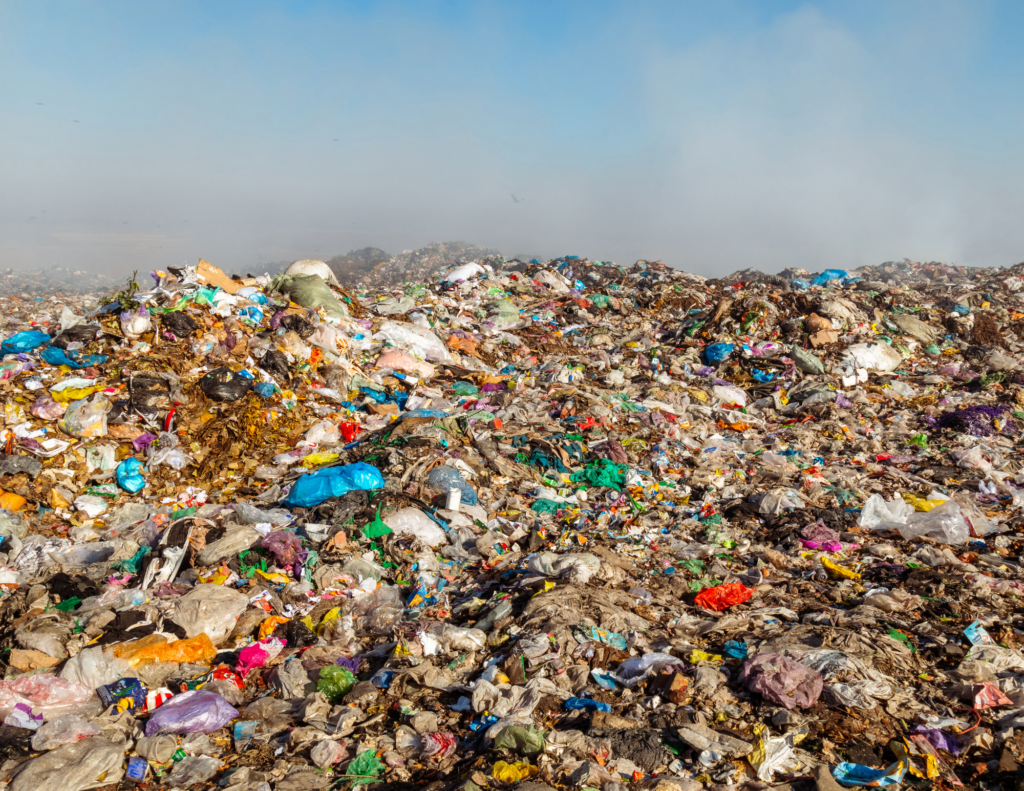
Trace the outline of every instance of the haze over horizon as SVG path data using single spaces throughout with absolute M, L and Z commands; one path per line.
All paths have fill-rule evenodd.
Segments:
M 645 257 L 712 277 L 743 269 L 854 267 L 905 258 L 973 265 L 1008 265 L 1023 260 L 1024 144 L 1018 135 L 1024 58 L 1014 38 L 1024 10 L 1011 2 L 840 2 L 588 3 L 149 2 L 0 2 L 0 266 L 28 269 L 58 265 L 120 272 L 193 262 L 201 256 L 229 270 L 306 257 L 326 258 L 368 245 L 393 253 L 455 238 L 512 253 L 573 254 L 626 263 Z

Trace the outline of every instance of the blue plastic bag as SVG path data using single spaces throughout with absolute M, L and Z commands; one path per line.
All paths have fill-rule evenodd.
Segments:
M 276 389 L 274 383 L 264 382 L 254 384 L 254 390 L 256 394 L 264 398 L 268 398 L 274 395 L 275 389 Z
M 725 642 L 724 650 L 724 654 L 731 658 L 746 660 L 748 657 L 748 648 L 747 644 L 739 641 L 730 640 Z
M 907 772 L 907 764 L 903 761 L 898 761 L 883 769 L 877 769 L 863 765 L 846 762 L 841 762 L 833 771 L 833 778 L 841 784 L 849 786 L 871 786 L 878 787 L 897 784 L 902 782 Z
M 769 371 L 762 371 L 759 369 L 755 369 L 752 371 L 752 375 L 758 382 L 767 383 L 773 381 L 776 376 L 776 373 Z
M 720 363 L 730 355 L 735 349 L 735 344 L 719 343 L 709 345 L 703 350 L 702 358 L 706 365 L 714 365 Z
M 129 457 L 121 462 L 116 469 L 116 477 L 118 485 L 127 492 L 134 494 L 142 490 L 146 484 L 146 482 L 142 474 L 142 466 L 138 460 L 133 457 Z
M 83 355 L 75 351 L 67 352 L 59 347 L 49 346 L 42 351 L 40 356 L 45 362 L 56 366 L 65 365 L 77 369 L 101 365 L 109 359 L 108 355 L 88 354 Z
M 798 290 L 806 290 L 810 288 L 810 282 L 806 280 L 800 279 L 792 279 L 791 282 L 791 287 Z
M 843 280 L 851 276 L 846 270 L 831 269 L 827 269 L 812 280 L 812 284 L 816 286 L 821 286 L 834 280 Z
M 4 341 L 0 345 L 0 356 L 11 354 L 25 353 L 34 349 L 45 343 L 49 343 L 51 339 L 48 333 L 32 330 L 17 333 Z
M 598 701 L 576 697 L 570 697 L 565 702 L 565 708 L 571 710 L 576 710 L 599 711 L 608 713 L 612 711 L 609 704 Z
M 351 491 L 381 489 L 385 486 L 383 477 L 377 468 L 362 462 L 349 465 L 328 468 L 304 475 L 297 480 L 283 503 L 286 507 L 311 507 L 320 504 L 333 497 L 339 497 Z
M 477 505 L 478 495 L 472 486 L 465 480 L 460 472 L 453 467 L 444 465 L 436 467 L 427 474 L 426 483 L 434 488 L 446 491 L 454 488 L 460 490 L 462 502 L 468 505 Z

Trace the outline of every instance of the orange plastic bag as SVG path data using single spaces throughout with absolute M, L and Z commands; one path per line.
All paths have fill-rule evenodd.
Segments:
M 716 611 L 722 611 L 731 606 L 746 602 L 752 595 L 753 591 L 742 584 L 737 582 L 706 588 L 695 597 L 695 604 L 705 609 Z
M 264 620 L 261 624 L 259 629 L 258 638 L 260 641 L 272 635 L 279 624 L 287 623 L 289 619 L 279 616 L 271 616 Z
M 17 494 L 9 492 L 2 492 L 0 495 L 0 508 L 9 511 L 18 511 L 24 508 L 28 501 L 23 497 Z
M 193 638 L 169 642 L 162 635 L 149 635 L 138 640 L 114 646 L 114 655 L 126 660 L 134 667 L 162 662 L 210 664 L 216 656 L 216 650 L 210 639 L 204 632 Z

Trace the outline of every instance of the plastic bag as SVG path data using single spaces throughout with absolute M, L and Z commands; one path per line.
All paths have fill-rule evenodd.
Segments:
M 714 396 L 724 403 L 733 403 L 738 404 L 742 407 L 746 406 L 747 402 L 747 393 L 743 390 L 735 386 L 717 385 L 712 388 Z
M 9 786 L 10 791 L 81 791 L 119 782 L 124 773 L 124 759 L 127 743 L 115 743 L 94 735 L 70 744 L 66 744 L 19 765 Z
M 789 710 L 796 708 L 811 708 L 820 696 L 823 688 L 823 677 L 815 671 L 778 653 L 760 654 L 745 662 L 739 680 L 751 691 L 760 693 L 766 698 Z
M 899 498 L 894 498 L 892 502 L 887 503 L 879 494 L 873 494 L 867 501 L 863 507 L 858 522 L 858 526 L 870 529 L 878 527 L 882 529 L 888 529 L 896 524 L 905 524 L 907 520 L 915 511 L 914 507 Z
M 93 722 L 89 722 L 76 714 L 66 714 L 55 718 L 43 724 L 34 734 L 31 741 L 32 749 L 38 751 L 48 751 L 65 744 L 71 744 L 86 738 L 100 735 L 100 727 Z
M 249 600 L 246 595 L 236 590 L 216 585 L 198 585 L 179 599 L 176 605 L 176 610 L 172 620 L 183 628 L 190 639 L 205 633 L 214 645 L 220 644 L 228 637 L 238 618 L 248 608 Z
M 246 526 L 237 526 L 228 529 L 224 536 L 206 545 L 199 553 L 197 559 L 200 566 L 209 566 L 224 560 L 229 559 L 252 547 L 262 539 L 262 535 L 253 528 Z
M 739 582 L 736 582 L 705 588 L 696 596 L 694 604 L 702 608 L 718 612 L 726 609 L 731 606 L 746 602 L 754 592 Z
M 331 740 L 324 740 L 317 743 L 310 751 L 310 756 L 316 766 L 323 768 L 327 768 L 336 764 L 343 760 L 347 757 L 348 752 L 342 742 Z
M 891 372 L 895 370 L 902 364 L 903 360 L 899 352 L 887 344 L 880 342 L 853 344 L 845 349 L 843 363 L 859 368 L 883 372 Z
M 30 330 L 17 333 L 0 343 L 0 357 L 9 354 L 19 354 L 28 352 L 46 343 L 50 343 L 50 337 L 47 333 L 34 330 Z
M 356 681 L 355 676 L 348 669 L 335 665 L 331 665 L 321 669 L 319 680 L 317 684 L 317 691 L 325 695 L 332 704 L 339 704 L 353 687 Z
M 325 281 L 337 285 L 338 282 L 334 273 L 328 264 L 321 260 L 309 259 L 297 260 L 289 266 L 285 272 L 286 275 L 318 276 Z M 243 289 L 237 292 L 240 296 L 248 296 L 242 293 L 247 289 Z
M 212 756 L 202 755 L 188 756 L 174 764 L 173 768 L 166 779 L 166 783 L 175 788 L 188 788 L 198 784 L 205 784 L 215 776 L 221 770 L 221 760 Z
M 895 526 L 904 539 L 911 540 L 924 536 L 934 538 L 948 544 L 961 545 L 967 544 L 970 539 L 970 528 L 963 516 L 959 504 L 953 500 L 947 500 L 927 512 L 914 513 L 907 519 L 906 524 Z
M 820 375 L 825 373 L 825 366 L 823 362 L 812 353 L 799 347 L 794 345 L 790 353 L 794 360 L 796 367 L 803 372 L 815 375 Z
M 232 402 L 241 399 L 252 389 L 253 379 L 234 372 L 226 367 L 220 367 L 206 374 L 200 381 L 200 387 L 203 393 L 213 401 L 224 402 Z
M 417 375 L 424 379 L 429 379 L 435 375 L 436 371 L 435 366 L 396 349 L 385 349 L 375 362 L 375 368 L 387 368 Z
M 358 754 L 356 758 L 349 763 L 344 773 L 353 787 L 366 784 L 374 783 L 384 769 L 384 764 L 378 759 L 374 750 L 367 750 Z
M 452 489 L 458 489 L 461 493 L 461 502 L 467 505 L 476 505 L 478 501 L 478 496 L 476 491 L 464 478 L 456 468 L 446 465 L 436 467 L 429 472 L 426 478 L 426 483 L 432 487 L 444 491 L 448 491 Z
M 146 723 L 145 733 L 148 738 L 160 733 L 211 733 L 222 728 L 240 713 L 218 694 L 203 690 L 195 690 L 182 693 L 172 698 L 157 709 Z
M 56 401 L 48 395 L 42 395 L 34 402 L 30 408 L 32 415 L 42 420 L 56 420 L 64 416 L 68 408 L 68 404 L 63 402 Z
M 7 717 L 18 703 L 30 705 L 33 712 L 49 718 L 72 712 L 80 712 L 89 704 L 95 701 L 94 690 L 72 681 L 49 674 L 23 675 L 11 680 L 0 681 L 0 717 Z
M 383 518 L 383 522 L 395 534 L 413 536 L 428 546 L 435 547 L 441 544 L 447 543 L 447 536 L 443 529 L 419 509 L 411 507 L 405 507 Z
M 507 750 L 522 755 L 532 756 L 541 754 L 546 746 L 546 734 L 530 726 L 512 725 L 504 727 L 495 737 L 493 746 L 494 750 Z
M 467 281 L 476 275 L 486 273 L 485 268 L 476 262 L 472 262 L 460 265 L 444 276 L 443 282 L 454 283 L 461 281 Z
M 182 311 L 172 311 L 162 315 L 160 319 L 161 328 L 170 333 L 178 340 L 186 339 L 199 328 L 199 324 L 190 316 L 186 313 Z
M 288 507 L 311 507 L 320 504 L 333 497 L 339 497 L 352 491 L 380 489 L 384 487 L 384 480 L 379 470 L 371 465 L 361 462 L 354 464 L 323 469 L 300 477 L 293 485 L 283 504 Z
M 385 321 L 373 339 L 384 341 L 389 341 L 395 346 L 415 356 L 438 362 L 448 363 L 455 362 L 445 344 L 431 331 L 422 328 L 410 323 L 400 323 L 393 321 Z
M 68 409 L 59 424 L 61 430 L 74 437 L 85 438 L 99 437 L 107 435 L 107 413 L 110 408 L 110 402 L 103 394 L 95 394 L 91 400 L 85 399 L 74 401 L 68 405 Z
M 302 541 L 296 534 L 286 531 L 273 531 L 261 539 L 260 546 L 271 551 L 280 567 L 288 567 L 302 562 L 309 553 L 302 545 Z
M 309 309 L 315 309 L 322 308 L 326 314 L 337 319 L 343 319 L 348 317 L 348 308 L 338 300 L 325 280 L 316 274 L 283 274 L 275 277 L 271 282 L 269 291 L 281 293 L 287 295 L 290 301 Z
M 94 646 L 85 648 L 66 662 L 60 673 L 60 678 L 79 684 L 92 690 L 113 683 L 124 677 L 133 675 L 129 663 L 110 652 L 106 652 L 102 646 Z
M 148 332 L 152 329 L 152 323 L 148 309 L 144 305 L 140 305 L 135 311 L 122 311 L 119 315 L 119 320 L 122 332 L 127 339 L 132 340 L 136 340 L 144 334 Z
M 589 579 L 600 571 L 600 559 L 594 555 L 587 553 L 572 553 L 560 555 L 550 552 L 542 552 L 530 558 L 528 565 L 528 571 L 550 577 L 565 578 L 577 584 L 586 584 Z
M 709 344 L 702 352 L 702 358 L 705 364 L 710 366 L 714 366 L 720 363 L 728 357 L 735 349 L 735 345 L 726 343 Z
M 109 359 L 108 355 L 94 354 L 81 354 L 76 351 L 65 351 L 55 346 L 51 346 L 42 350 L 40 355 L 43 360 L 51 365 L 58 366 L 67 366 L 74 369 L 80 369 L 101 365 Z
M 846 270 L 828 269 L 812 279 L 811 284 L 817 286 L 822 286 L 834 280 L 843 280 L 850 276 Z
M 137 493 L 145 487 L 146 481 L 142 474 L 142 466 L 138 460 L 133 457 L 129 457 L 119 464 L 116 471 L 116 478 L 119 486 L 126 491 L 133 494 Z

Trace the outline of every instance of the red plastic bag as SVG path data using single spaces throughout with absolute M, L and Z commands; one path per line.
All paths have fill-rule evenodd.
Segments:
M 701 591 L 695 598 L 695 604 L 700 607 L 715 611 L 722 611 L 731 606 L 746 602 L 752 595 L 753 591 L 741 583 L 735 582 L 707 588 Z

